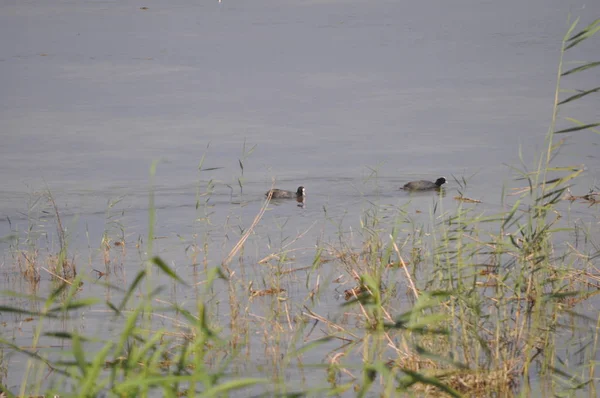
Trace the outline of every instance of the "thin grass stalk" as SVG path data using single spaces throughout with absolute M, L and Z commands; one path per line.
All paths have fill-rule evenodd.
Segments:
M 31 345 L 29 349 L 30 352 L 36 352 L 40 338 L 44 329 L 45 313 L 46 315 L 56 300 L 63 291 L 66 285 L 62 284 L 50 294 L 48 298 L 45 300 L 43 308 L 41 309 L 39 318 L 34 331 Z M 34 358 L 29 358 L 22 378 L 19 395 L 21 396 L 25 396 L 29 394 L 34 395 L 39 395 L 41 387 L 41 383 L 38 383 L 33 390 L 28 391 L 28 383 L 30 378 L 30 374 L 34 371 L 34 367 L 38 365 L 43 366 Z
M 600 323 L 600 312 L 596 322 L 594 333 L 593 346 L 589 360 L 589 374 L 588 376 L 591 381 L 595 380 L 595 372 L 597 360 L 594 356 L 594 353 L 597 353 L 599 349 Z M 597 393 L 596 388 L 596 383 L 591 382 L 590 387 L 589 396 L 595 398 Z

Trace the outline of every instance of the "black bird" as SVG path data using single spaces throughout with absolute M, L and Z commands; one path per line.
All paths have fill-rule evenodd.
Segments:
M 404 190 L 416 191 L 435 190 L 440 189 L 442 185 L 446 183 L 446 177 L 440 177 L 434 182 L 423 180 L 413 181 L 406 184 L 403 187 Z
M 305 188 L 303 186 L 299 186 L 296 192 L 278 189 L 272 189 L 266 192 L 265 196 L 269 196 L 270 193 L 272 193 L 271 199 L 293 199 L 291 198 L 299 199 L 303 198 L 306 194 Z

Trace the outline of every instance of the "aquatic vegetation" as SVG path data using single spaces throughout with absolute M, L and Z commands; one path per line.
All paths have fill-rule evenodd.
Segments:
M 42 221 L 30 213 L 31 227 L 23 243 L 16 239 L 12 247 L 13 266 L 30 286 L 29 293 L 2 292 L 6 300 L 0 311 L 33 326 L 30 345 L 17 345 L 7 332 L 0 339 L 0 387 L 6 396 L 232 396 L 320 396 L 327 395 L 510 396 L 547 390 L 556 395 L 586 391 L 593 395 L 598 376 L 595 366 L 600 334 L 600 317 L 585 306 L 600 292 L 599 250 L 592 233 L 569 218 L 567 203 L 596 205 L 594 192 L 580 198 L 568 193 L 569 186 L 583 171 L 582 165 L 555 166 L 553 162 L 562 144 L 554 135 L 595 128 L 599 123 L 574 122 L 577 126 L 555 131 L 559 106 L 594 93 L 590 89 L 560 101 L 560 78 L 600 66 L 593 62 L 562 72 L 563 53 L 599 31 L 600 19 L 576 34 L 574 23 L 563 41 L 553 116 L 544 151 L 532 170 L 513 168 L 522 189 L 502 197 L 503 209 L 492 215 L 479 211 L 478 201 L 460 196 L 454 209 L 444 209 L 435 201 L 428 224 L 417 224 L 403 207 L 372 205 L 360 216 L 360 229 L 349 234 L 340 226 L 337 242 L 319 238 L 310 248 L 299 246 L 311 229 L 273 242 L 258 231 L 271 202 L 268 196 L 251 222 L 222 226 L 223 242 L 215 243 L 211 236 L 213 210 L 210 202 L 216 181 L 198 182 L 195 204 L 197 230 L 191 239 L 182 238 L 193 277 L 181 273 L 159 249 L 155 232 L 157 213 L 153 190 L 149 196 L 147 237 L 130 238 L 113 202 L 109 203 L 98 251 L 104 270 L 75 260 L 56 200 L 49 192 L 41 196 L 51 211 Z M 48 219 L 57 230 L 58 243 L 42 251 L 38 239 Z M 111 319 L 111 326 L 97 333 L 85 329 L 86 319 L 99 312 Z M 340 313 L 322 313 L 318 301 L 332 293 L 340 296 Z M 21 381 L 5 380 L 9 361 L 25 361 Z M 252 236 L 267 242 L 269 253 L 248 254 Z M 242 193 L 249 151 L 244 144 L 237 183 Z M 182 301 L 166 301 L 162 295 L 168 289 L 185 291 Z M 139 264 L 127 264 L 126 247 L 138 249 Z M 297 252 L 310 250 L 313 261 L 301 264 L 294 259 Z M 50 289 L 39 289 L 41 274 L 51 274 Z M 209 254 L 231 246 L 216 264 Z M 90 297 L 81 297 L 84 289 L 100 292 Z M 152 164 L 150 175 L 153 180 L 158 164 Z M 326 223 L 337 223 L 324 211 Z M 204 172 L 204 156 L 197 170 Z M 43 203 L 35 200 L 29 210 Z M 575 357 L 564 351 L 577 350 Z

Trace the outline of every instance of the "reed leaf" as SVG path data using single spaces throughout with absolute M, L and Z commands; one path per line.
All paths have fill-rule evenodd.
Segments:
M 561 101 L 556 105 L 561 105 L 583 97 L 596 92 L 600 91 L 600 87 L 596 87 L 596 88 L 584 91 L 570 97 L 562 101 Z
M 33 352 L 16 345 L 7 340 L 0 337 L 0 344 L 5 348 L 9 348 L 14 351 L 22 354 L 30 358 L 43 363 L 53 372 L 57 373 L 63 376 L 70 376 L 69 373 L 55 366 L 45 358 L 38 354 L 38 352 Z
M 330 342 L 335 340 L 336 339 L 332 336 L 325 336 L 327 337 L 319 338 L 317 339 L 312 341 L 298 349 L 294 351 L 294 356 L 298 356 L 313 349 L 317 348 L 322 345 Z
M 581 72 L 585 70 L 599 66 L 600 66 L 600 61 L 593 61 L 595 62 L 590 62 L 586 64 L 571 69 L 561 74 L 561 76 L 565 76 L 576 73 Z
M 156 256 L 152 258 L 151 262 L 158 266 L 163 272 L 172 278 L 176 280 L 185 286 L 189 286 L 165 263 L 160 257 Z
M 12 307 L 0 305 L 0 312 L 12 313 L 17 314 L 30 316 L 35 317 L 41 317 L 56 318 L 59 316 L 48 313 L 47 313 L 35 311 L 31 311 L 19 308 Z
M 504 221 L 501 228 L 504 230 L 505 229 L 511 226 L 516 222 L 518 222 L 519 218 L 518 216 L 512 223 L 511 221 L 515 215 L 516 212 L 519 208 L 521 204 L 521 200 L 517 200 L 514 204 L 510 211 L 506 214 Z
M 594 21 L 586 27 L 584 28 L 578 33 L 567 40 L 567 42 L 572 42 L 564 48 L 565 51 L 577 45 L 583 41 L 591 37 L 600 30 L 600 18 Z
M 584 130 L 586 129 L 600 126 L 600 123 L 590 123 L 592 124 L 587 124 L 573 127 L 557 131 L 554 132 L 554 134 L 560 134 L 577 131 Z
M 446 385 L 436 378 L 426 376 L 414 371 L 405 368 L 401 368 L 401 371 L 407 375 L 398 379 L 401 388 L 407 388 L 411 386 L 416 383 L 421 383 L 433 386 L 438 388 L 446 393 L 451 396 L 457 398 L 462 398 L 462 395 L 457 391 Z
M 46 332 L 42 334 L 45 336 L 51 337 L 55 338 L 68 340 L 73 339 L 74 334 L 69 332 L 61 331 L 59 332 Z M 89 341 L 92 340 L 84 336 L 79 335 L 79 339 L 82 341 Z
M 113 342 L 108 342 L 107 344 L 94 354 L 94 358 L 87 368 L 87 376 L 83 382 L 79 391 L 79 396 L 98 396 L 98 393 L 108 385 L 108 380 L 100 378 L 100 373 L 103 371 L 105 363 L 109 353 L 113 346 Z
M 138 272 L 138 273 L 131 284 L 130 284 L 129 288 L 125 294 L 121 303 L 117 309 L 119 313 L 124 309 L 133 293 L 137 287 L 141 282 L 147 274 L 145 269 Z
M 95 298 L 83 298 L 85 299 L 80 299 L 64 303 L 59 306 L 50 309 L 47 311 L 51 313 L 54 312 L 63 312 L 75 310 L 82 308 L 89 307 L 102 301 L 101 299 Z

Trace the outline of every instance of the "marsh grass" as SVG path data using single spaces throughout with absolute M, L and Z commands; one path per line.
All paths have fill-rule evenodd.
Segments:
M 502 195 L 504 210 L 491 216 L 480 210 L 478 202 L 460 196 L 455 209 L 442 209 L 442 201 L 432 200 L 429 224 L 416 223 L 403 207 L 380 207 L 372 202 L 361 216 L 359 230 L 349 232 L 324 209 L 323 223 L 340 227 L 336 241 L 310 240 L 313 226 L 295 236 L 259 236 L 257 231 L 271 203 L 268 196 L 251 222 L 232 212 L 225 226 L 225 243 L 215 244 L 211 236 L 213 208 L 211 202 L 216 180 L 200 178 L 196 192 L 196 229 L 189 241 L 182 237 L 194 278 L 189 280 L 156 254 L 154 191 L 149 194 L 148 235 L 137 243 L 142 265 L 129 268 L 134 276 L 126 286 L 108 278 L 119 267 L 125 269 L 127 237 L 119 216 L 110 202 L 99 250 L 105 270 L 96 270 L 96 279 L 77 270 L 53 195 L 45 196 L 57 226 L 58 246 L 41 259 L 39 244 L 46 223 L 32 215 L 24 243 L 17 240 L 12 248 L 14 263 L 25 279 L 37 287 L 43 262 L 52 263 L 53 287 L 45 296 L 33 288 L 30 295 L 5 291 L 6 298 L 24 299 L 36 305 L 2 305 L 1 312 L 36 321 L 30 345 L 24 347 L 2 334 L 0 358 L 4 362 L 7 352 L 26 361 L 17 395 L 100 396 L 321 396 L 325 395 L 388 396 L 526 396 L 543 391 L 555 395 L 596 394 L 600 316 L 590 316 L 584 305 L 600 292 L 599 247 L 593 239 L 596 225 L 571 224 L 564 203 L 596 205 L 594 192 L 577 198 L 567 190 L 583 171 L 583 166 L 555 166 L 553 162 L 564 141 L 555 142 L 555 135 L 595 129 L 599 123 L 574 121 L 575 127 L 555 131 L 559 106 L 593 95 L 598 89 L 580 91 L 560 101 L 560 78 L 600 66 L 596 61 L 562 72 L 564 52 L 600 31 L 600 19 L 575 34 L 574 23 L 563 40 L 552 119 L 544 152 L 531 167 L 513 168 L 522 187 L 513 195 Z M 94 311 L 103 311 L 117 327 L 110 335 L 86 335 L 82 329 L 64 325 Z M 188 305 L 164 299 L 165 278 L 172 288 L 194 292 Z M 92 283 L 120 293 L 102 298 L 80 298 L 80 292 Z M 321 313 L 320 301 L 335 293 L 340 299 L 340 314 Z M 242 196 L 246 161 L 253 149 L 244 145 L 236 181 Z M 219 264 L 211 263 L 209 251 L 227 248 Z M 297 261 L 297 252 L 314 250 L 313 261 Z M 265 242 L 253 257 L 248 252 L 256 240 Z M 65 352 L 48 349 L 47 341 L 56 342 Z M 6 396 L 15 396 L 3 380 L 1 388 Z M 212 168 L 204 168 L 204 154 L 198 168 L 201 176 Z M 150 174 L 153 181 L 158 164 L 153 162 Z M 368 178 L 377 179 L 375 169 Z
M 16 263 L 17 267 L 24 278 L 31 286 L 35 287 L 39 282 L 41 277 L 37 263 L 38 259 L 38 250 L 32 251 L 28 251 L 23 250 L 16 252 Z
M 27 209 L 28 227 L 24 234 L 17 230 L 10 245 L 14 263 L 25 281 L 29 283 L 30 291 L 34 291 L 37 287 L 43 274 L 50 275 L 52 279 L 59 281 L 61 280 L 72 281 L 77 275 L 77 269 L 74 255 L 69 258 L 68 247 L 69 238 L 66 230 L 63 226 L 61 215 L 58 207 L 51 192 L 47 189 L 45 192 L 31 194 Z M 47 225 L 53 222 L 55 225 L 57 242 L 48 242 L 48 236 Z

